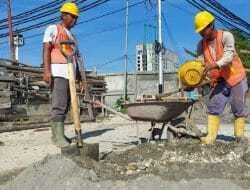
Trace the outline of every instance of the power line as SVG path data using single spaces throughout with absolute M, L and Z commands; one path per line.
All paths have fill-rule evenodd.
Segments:
M 191 15 L 193 15 L 193 13 L 187 10 L 172 3 L 168 0 L 166 1 L 165 2 L 174 7 L 178 9 Z
M 100 31 L 96 31 L 95 33 L 91 32 L 79 35 L 82 37 L 88 37 L 94 35 L 95 35 L 106 32 L 116 30 L 122 28 L 126 27 L 125 26 L 125 24 L 123 23 L 115 26 L 114 25 L 104 28 Z M 136 20 L 138 21 L 131 22 L 130 21 L 129 26 L 134 25 L 140 23 L 144 23 L 144 20 Z
M 250 24 L 245 21 L 237 16 L 233 13 L 224 7 L 216 1 L 214 0 L 208 0 L 211 5 L 217 9 L 220 14 L 225 15 L 232 21 L 235 22 L 235 23 L 240 25 L 248 30 L 250 29 Z M 204 0 L 201 1 L 204 2 Z
M 33 15 L 42 15 L 46 13 L 50 13 L 57 12 L 58 8 L 60 8 L 61 5 L 60 4 L 67 0 L 56 0 L 58 1 L 51 2 L 28 11 L 26 11 L 17 15 L 11 17 L 13 21 L 18 20 L 24 21 L 22 20 L 28 17 L 28 18 L 32 18 L 36 17 Z M 4 19 L 0 20 L 0 24 L 1 24 L 8 21 L 7 17 L 6 19 Z M 77 1 L 73 1 L 78 4 L 87 0 L 75 0 Z M 53 10 L 50 10 L 51 9 Z
M 55 17 L 50 19 L 31 25 L 30 25 L 26 27 L 21 28 L 17 31 L 21 32 L 24 32 L 34 29 L 42 27 L 46 25 L 47 25 L 60 21 L 60 17 Z M 96 7 L 109 1 L 111 0 L 98 0 L 96 1 L 91 3 L 83 7 L 80 7 L 79 10 L 80 12 L 84 12 L 85 11 Z M 7 32 L 5 33 L 0 34 L 0 38 L 6 37 L 10 34 Z M 56 12 L 59 8 L 55 10 Z
M 206 1 L 202 0 L 200 1 L 202 2 L 206 5 L 212 9 L 213 9 L 221 15 L 226 18 L 232 22 L 241 26 L 244 28 L 249 28 L 249 24 L 247 23 L 243 20 L 235 15 L 231 12 L 215 1 L 207 0 Z
M 219 12 L 219 14 L 224 15 L 224 13 L 220 12 L 222 11 L 212 8 L 212 10 L 209 10 L 200 3 L 199 3 L 194 0 L 185 0 L 189 3 L 195 7 L 200 10 L 206 10 L 210 12 L 215 16 L 217 20 L 223 24 L 226 28 L 231 29 L 233 28 L 234 29 L 241 33 L 241 34 L 247 38 L 250 38 L 250 36 L 249 32 L 247 32 L 242 29 L 241 29 L 234 24 L 232 22 L 233 19 L 229 19 L 229 21 L 228 21 L 221 17 L 213 11 Z M 237 20 L 236 17 L 235 19 Z M 246 28 L 245 26 L 244 28 Z M 228 16 L 227 14 L 225 13 Z
M 171 32 L 169 27 L 168 26 L 166 18 L 163 12 L 162 15 L 164 23 L 165 24 L 167 29 L 166 30 L 168 33 L 169 39 L 173 41 L 173 45 L 176 49 L 176 50 L 180 52 L 180 49 L 178 44 L 175 40 Z M 185 59 L 180 55 L 179 55 L 182 63 L 183 62 L 184 62 Z
M 98 19 L 104 18 L 104 17 L 112 15 L 122 11 L 126 9 L 127 8 L 122 8 L 120 9 L 106 13 L 96 17 L 91 18 L 87 20 L 80 22 L 77 23 L 77 25 L 79 25 L 85 23 L 94 21 Z M 102 31 L 103 32 L 104 32 L 108 31 L 113 30 L 124 27 L 124 23 L 121 27 L 120 25 L 115 27 L 114 25 L 113 28 L 109 29 L 106 29 Z M 40 34 L 36 34 L 25 37 L 26 39 L 35 37 L 43 35 L 43 33 L 38 33 Z M 129 7 L 133 7 L 141 4 L 145 1 L 141 1 L 136 3 L 135 3 L 129 6 Z M 135 24 L 139 22 L 142 22 L 140 21 L 136 21 L 133 23 L 128 24 L 130 25 Z M 3 42 L 0 42 L 0 46 L 2 44 L 5 44 L 9 42 L 7 41 Z M 57 18 L 59 20 L 55 20 L 55 22 L 60 20 L 61 19 Z M 17 31 L 21 32 L 20 30 Z M 97 32 L 100 33 L 101 33 L 101 32 Z M 90 35 L 92 34 L 87 34 Z
M 97 17 L 95 17 L 91 19 L 90 19 L 77 23 L 80 24 L 88 22 L 99 19 L 100 18 L 101 18 L 114 14 L 122 11 L 126 9 L 126 7 L 113 11 L 106 13 Z M 139 2 L 138 2 L 129 6 L 129 8 L 136 6 L 144 2 L 145 1 L 141 1 Z
M 122 60 L 124 60 L 124 55 L 123 55 L 119 57 L 118 57 L 107 62 L 102 64 L 94 65 L 97 67 L 95 68 L 100 68 L 105 66 L 111 63 L 116 62 Z

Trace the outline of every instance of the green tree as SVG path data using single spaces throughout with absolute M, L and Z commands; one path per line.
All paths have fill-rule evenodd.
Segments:
M 250 54 L 244 53 L 240 50 L 248 50 L 249 52 L 250 48 L 250 43 L 249 36 L 245 36 L 236 30 L 232 29 L 233 30 L 230 30 L 233 34 L 235 38 L 235 46 L 239 56 L 241 59 L 245 67 L 245 68 L 250 69 Z

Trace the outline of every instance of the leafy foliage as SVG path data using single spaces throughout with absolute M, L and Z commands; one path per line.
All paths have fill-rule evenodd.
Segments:
M 127 111 L 123 106 L 124 103 L 129 103 L 130 102 L 130 98 L 128 97 L 126 101 L 123 97 L 121 97 L 117 99 L 115 103 L 115 107 L 116 111 L 118 111 L 122 113 L 126 113 Z
M 250 54 L 243 53 L 239 50 L 250 50 L 250 40 L 248 39 L 239 32 L 236 30 L 230 30 L 233 34 L 235 38 L 235 46 L 239 56 L 241 59 L 245 67 L 245 68 L 250 69 Z

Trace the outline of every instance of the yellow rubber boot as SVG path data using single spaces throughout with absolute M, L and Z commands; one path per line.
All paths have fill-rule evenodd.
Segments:
M 220 118 L 218 116 L 212 115 L 208 115 L 208 121 L 207 136 L 200 139 L 203 144 L 212 144 L 215 140 L 217 136 L 218 132 L 218 130 L 220 122 Z
M 245 124 L 245 118 L 243 117 L 237 117 L 239 118 L 235 118 L 234 125 L 234 134 L 236 138 L 242 137 L 244 136 Z

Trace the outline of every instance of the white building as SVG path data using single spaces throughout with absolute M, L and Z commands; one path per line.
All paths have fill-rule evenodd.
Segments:
M 136 68 L 138 72 L 147 71 L 153 71 L 158 72 L 158 56 L 155 52 L 155 43 L 151 44 L 139 45 L 136 46 Z M 178 70 L 178 58 L 177 54 L 165 48 L 162 51 L 162 58 L 163 68 L 163 72 L 177 72 Z

